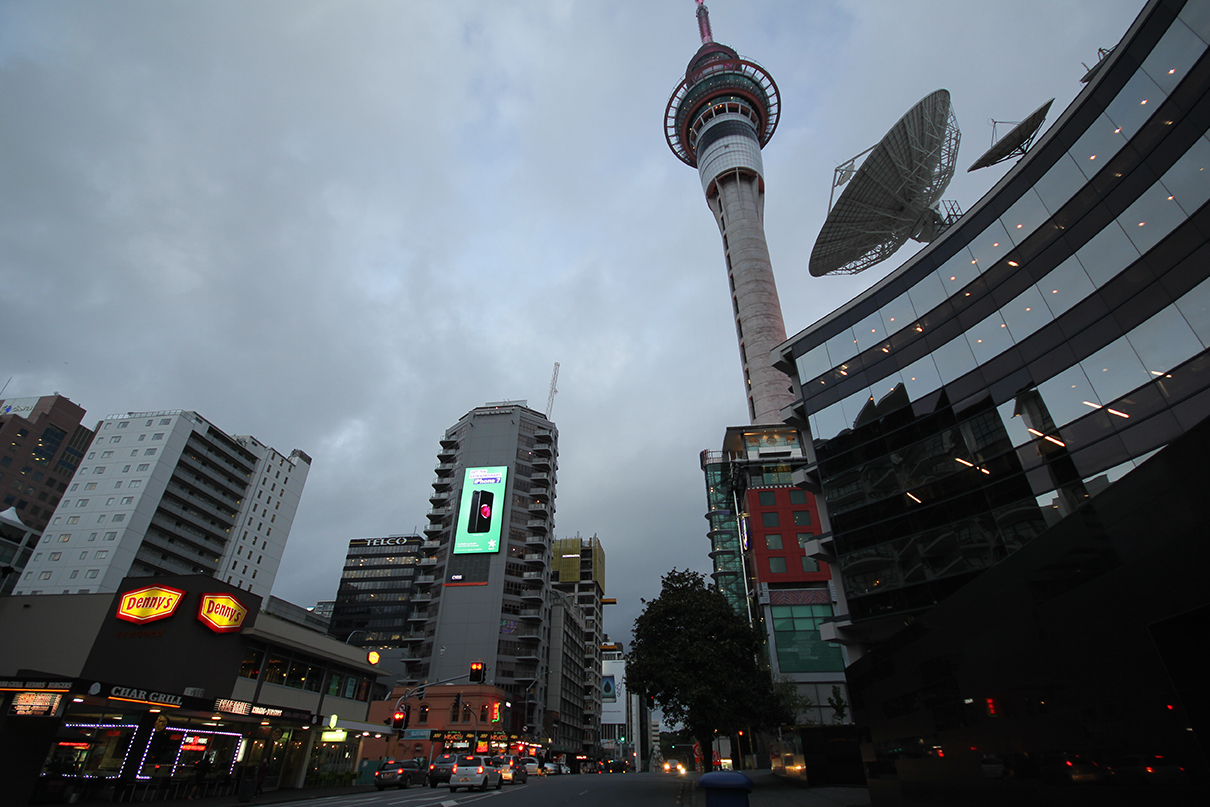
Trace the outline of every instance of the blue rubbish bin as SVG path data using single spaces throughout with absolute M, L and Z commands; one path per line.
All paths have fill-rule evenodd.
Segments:
M 705 774 L 699 777 L 698 784 L 705 792 L 705 807 L 749 807 L 748 793 L 755 787 L 753 781 L 743 773 L 728 771 L 719 771 Z

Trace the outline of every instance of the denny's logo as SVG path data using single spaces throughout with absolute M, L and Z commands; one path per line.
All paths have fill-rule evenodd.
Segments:
M 203 594 L 201 600 L 197 618 L 214 631 L 220 633 L 239 631 L 248 613 L 247 608 L 233 596 L 228 594 Z
M 120 619 L 140 624 L 166 618 L 172 615 L 185 595 L 185 592 L 163 586 L 148 586 L 122 594 L 116 616 Z

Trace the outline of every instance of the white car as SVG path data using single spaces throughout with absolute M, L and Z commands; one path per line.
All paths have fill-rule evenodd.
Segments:
M 449 784 L 449 789 L 451 793 L 462 787 L 469 789 L 474 788 L 485 791 L 490 787 L 500 790 L 504 782 L 499 767 L 493 764 L 491 758 L 477 755 L 459 755 L 451 773 Z
M 541 763 L 534 757 L 522 757 L 521 762 L 525 767 L 528 775 L 539 776 L 544 775 L 545 772 Z

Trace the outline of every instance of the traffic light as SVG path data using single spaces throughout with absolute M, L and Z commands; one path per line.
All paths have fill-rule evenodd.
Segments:
M 391 724 L 393 729 L 398 731 L 405 727 L 406 723 L 407 715 L 406 711 L 399 710 L 394 713 Z
M 485 664 L 481 661 L 475 661 L 470 664 L 469 682 L 474 683 L 483 683 L 485 678 Z

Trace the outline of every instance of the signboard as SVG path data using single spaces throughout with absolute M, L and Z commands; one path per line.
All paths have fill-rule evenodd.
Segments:
M 604 675 L 602 678 L 602 701 L 608 703 L 616 702 L 616 688 L 614 675 Z
M 405 729 L 402 734 L 402 739 L 409 740 L 430 740 L 431 729 Z
M 248 609 L 237 599 L 229 594 L 203 594 L 199 603 L 198 619 L 213 631 L 217 633 L 239 632 L 248 613 Z
M 507 507 L 505 496 L 508 467 L 504 466 L 466 468 L 463 485 L 453 551 L 454 554 L 495 553 L 500 549 L 501 526 Z
M 347 738 L 347 732 L 342 729 L 340 730 L 335 730 L 323 731 L 321 734 L 321 741 L 326 742 L 344 742 Z
M 163 619 L 172 616 L 185 595 L 185 592 L 164 586 L 153 585 L 122 593 L 116 615 L 120 619 L 130 622 L 141 624 Z
M 36 692 L 16 692 L 10 706 L 9 714 L 13 716 L 51 716 L 55 715 L 63 697 L 61 693 L 44 691 Z

